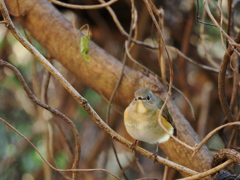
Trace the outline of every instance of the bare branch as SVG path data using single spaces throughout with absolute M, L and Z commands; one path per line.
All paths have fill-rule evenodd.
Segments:
M 204 0 L 204 6 L 208 14 L 208 15 L 213 22 L 214 24 L 219 30 L 222 35 L 226 37 L 225 38 L 230 42 L 228 43 L 234 46 L 239 47 L 240 47 L 240 45 L 236 43 L 240 43 L 239 42 L 235 42 L 222 28 L 218 23 L 214 17 L 213 16 L 209 8 L 208 4 L 208 0 Z
M 80 150 L 79 135 L 76 127 L 72 121 L 67 117 L 59 111 L 53 108 L 42 102 L 35 96 L 27 85 L 21 74 L 16 67 L 15 67 L 6 61 L 0 60 L 0 65 L 2 65 L 6 66 L 12 70 L 13 70 L 17 77 L 20 82 L 21 83 L 29 98 L 38 105 L 54 114 L 55 115 L 59 117 L 67 123 L 71 128 L 73 132 L 75 140 L 75 156 L 73 164 L 73 168 L 75 169 L 79 167 L 78 166 L 80 158 Z M 75 178 L 75 173 L 72 174 L 74 174 L 74 178 L 73 179 Z
M 206 171 L 202 173 L 200 173 L 196 175 L 185 178 L 177 179 L 180 180 L 198 180 L 207 176 L 214 174 L 219 171 L 223 169 L 233 163 L 233 161 L 231 160 L 229 160 L 220 165 L 216 167 Z
M 166 53 L 168 62 L 169 70 L 169 76 L 170 80 L 168 90 L 167 96 L 160 110 L 158 117 L 158 123 L 159 121 L 161 125 L 161 119 L 162 113 L 170 98 L 171 94 L 172 87 L 173 83 L 173 73 L 172 64 L 169 53 L 167 47 L 167 46 L 164 40 L 162 32 L 158 23 L 153 13 L 152 6 L 156 11 L 156 7 L 155 9 L 153 5 L 151 2 L 150 4 L 148 0 L 143 0 L 146 5 L 150 15 L 157 29 L 159 37 L 161 40 L 163 46 Z
M 238 163 L 239 165 L 240 163 L 240 153 L 233 149 L 223 149 L 219 151 L 214 155 L 213 159 L 213 163 L 212 166 L 215 167 L 224 162 L 228 159 L 232 159 L 231 160 Z
M 32 146 L 43 160 L 43 161 L 53 169 L 59 172 L 86 172 L 101 171 L 105 172 L 111 175 L 117 179 L 122 180 L 119 177 L 104 169 L 60 169 L 56 168 L 47 161 L 40 152 L 35 145 L 22 134 L 10 124 L 3 119 L 1 117 L 0 120 L 1 121 L 4 123 L 18 134 Z
M 49 1 L 60 6 L 72 9 L 98 9 L 107 7 L 118 1 L 119 0 L 111 0 L 105 3 L 97 5 L 78 5 L 70 4 L 58 1 L 59 0 L 51 0 Z
M 236 121 L 234 116 L 229 107 L 225 91 L 225 76 L 228 64 L 229 64 L 231 55 L 232 55 L 233 51 L 233 50 L 232 46 L 229 46 L 224 56 L 222 61 L 218 78 L 218 82 L 219 98 L 222 108 L 229 122 L 233 122 Z M 240 31 L 234 40 L 234 41 L 238 43 L 240 42 Z M 240 131 L 239 127 L 235 126 L 235 128 L 239 133 Z
M 219 70 L 215 68 L 210 67 L 205 65 L 200 64 L 196 62 L 192 59 L 188 57 L 179 50 L 176 48 L 172 46 L 167 46 L 168 49 L 175 52 L 180 56 L 191 63 L 192 64 L 197 66 L 201 68 L 212 72 L 219 73 Z

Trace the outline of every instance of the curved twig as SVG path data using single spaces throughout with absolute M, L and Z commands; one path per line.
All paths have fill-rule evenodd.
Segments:
M 32 146 L 43 160 L 43 161 L 53 169 L 59 172 L 87 172 L 98 171 L 102 171 L 107 173 L 111 175 L 117 179 L 121 180 L 121 179 L 112 173 L 104 169 L 60 169 L 56 168 L 47 161 L 40 152 L 35 145 L 22 134 L 10 124 L 3 119 L 1 117 L 0 120 L 1 121 L 11 128 L 13 130 L 18 134 Z
M 158 122 L 162 129 L 173 139 L 178 143 L 182 145 L 188 149 L 193 151 L 194 152 L 195 151 L 195 147 L 193 147 L 183 142 L 170 133 L 163 125 L 161 120 L 161 116 L 159 113 L 158 118 Z
M 161 78 L 159 76 L 145 66 L 140 63 L 135 59 L 132 57 L 126 45 L 126 42 L 125 44 L 125 48 L 128 58 L 131 60 L 139 66 L 144 69 L 145 69 L 155 76 L 157 76 L 160 80 Z M 195 115 L 193 107 L 189 99 L 177 88 L 173 85 L 172 88 L 178 92 L 187 102 L 188 103 L 191 110 L 192 115 L 194 122 L 196 118 Z M 175 48 L 170 46 L 167 46 L 169 50 L 170 47 L 170 50 L 176 49 L 176 51 L 180 51 Z
M 223 128 L 229 126 L 233 126 L 240 125 L 240 124 L 239 120 L 238 122 L 233 122 L 222 125 L 218 127 L 213 130 L 206 136 L 205 137 L 201 142 L 195 145 L 195 147 L 193 147 L 181 141 L 170 133 L 163 125 L 159 117 L 158 122 L 161 127 L 166 133 L 170 135 L 171 138 L 182 145 L 188 149 L 192 150 L 193 152 L 192 156 L 196 156 L 195 155 L 204 144 L 218 131 Z
M 167 46 L 169 50 L 176 51 L 178 55 L 179 55 L 191 63 L 202 68 L 206 70 L 212 71 L 218 73 L 219 71 L 218 69 L 214 68 L 204 65 L 202 65 L 194 61 L 185 55 L 179 50 L 176 48 L 169 46 Z M 112 9 L 112 8 L 108 6 L 108 7 L 105 8 L 108 10 L 116 25 L 119 30 L 124 36 L 129 37 L 129 34 L 125 31 L 123 27 L 119 21 L 115 13 Z M 135 43 L 136 44 L 141 45 L 145 47 L 150 49 L 157 50 L 159 49 L 159 47 L 153 46 L 151 45 L 138 40 L 131 38 L 131 41 Z M 103 0 L 99 0 L 99 2 L 104 3 L 102 4 L 107 3 Z
M 107 110 L 106 123 L 109 124 L 109 117 L 112 101 L 119 86 L 122 80 L 124 70 L 127 59 L 127 54 L 125 51 L 124 56 L 123 58 L 121 72 L 116 84 L 110 97 L 109 102 L 107 108 Z M 130 39 L 131 39 L 133 32 L 134 28 L 134 24 L 136 24 L 136 18 L 134 1 L 132 0 L 131 1 L 131 7 L 132 5 L 131 11 L 132 15 L 130 28 L 129 37 L 127 41 L 125 41 L 125 48 L 128 49 L 130 45 L 131 41 Z M 111 138 L 111 143 L 113 148 L 114 154 L 117 161 L 118 165 L 120 168 L 122 173 L 126 180 L 128 180 L 128 178 L 125 173 L 119 160 L 119 158 L 117 154 L 116 147 L 115 147 L 112 139 Z M 124 50 L 126 51 L 128 50 Z
M 170 78 L 168 90 L 167 96 L 160 110 L 158 118 L 159 120 L 162 118 L 160 118 L 164 109 L 168 102 L 170 98 L 171 94 L 172 87 L 173 83 L 173 72 L 171 59 L 168 51 L 167 46 L 165 43 L 162 32 L 157 21 L 155 17 L 152 9 L 151 6 L 154 6 L 150 4 L 148 0 L 143 0 L 153 21 L 153 23 L 154 23 L 159 35 L 159 37 L 162 43 L 167 56 L 168 63 L 169 67 L 169 78 Z
M 188 96 L 187 98 L 186 95 L 179 89 L 177 87 L 173 85 L 173 89 L 177 91 L 185 100 L 189 106 L 191 111 L 192 116 L 192 120 L 195 121 L 196 119 L 196 118 L 193 106 L 189 99 L 188 100 Z
M 75 140 L 75 155 L 73 164 L 73 168 L 77 170 L 78 166 L 80 158 L 80 150 L 79 135 L 78 131 L 75 125 L 69 118 L 59 111 L 40 101 L 33 93 L 27 85 L 21 74 L 16 67 L 15 67 L 9 63 L 0 59 L 0 65 L 3 65 L 11 69 L 15 74 L 22 85 L 27 94 L 30 99 L 38 105 L 64 120 L 71 128 L 73 132 Z
M 177 54 L 178 55 L 180 56 L 191 63 L 192 64 L 201 68 L 207 70 L 217 73 L 219 73 L 219 70 L 215 68 L 210 67 L 205 65 L 200 64 L 196 62 L 190 58 L 188 57 L 178 49 L 172 46 L 167 46 L 167 48 L 171 51 L 175 51 Z
M 240 163 L 240 153 L 233 149 L 223 149 L 219 151 L 213 156 L 213 160 L 212 167 L 215 167 L 222 163 L 228 159 L 232 159 L 231 160 L 238 163 L 239 165 Z
M 240 47 L 240 45 L 236 43 L 240 43 L 238 42 L 237 42 L 230 37 L 222 28 L 218 23 L 214 17 L 213 16 L 208 5 L 208 0 L 204 0 L 204 1 L 203 3 L 206 10 L 208 14 L 208 15 L 214 24 L 216 28 L 218 28 L 220 32 L 224 37 L 225 35 L 225 38 L 230 42 L 228 43 L 234 46 L 239 47 Z
M 209 3 L 211 7 L 212 10 L 216 12 L 214 13 L 217 14 L 218 13 L 217 8 L 216 2 L 215 4 L 214 1 L 210 0 Z M 224 15 L 226 14 L 223 14 L 222 18 L 223 16 L 223 22 L 225 26 L 228 26 L 229 21 L 230 23 L 229 18 L 233 17 L 229 14 L 231 13 L 228 13 L 228 17 L 226 18 Z M 238 32 L 240 29 L 235 25 L 233 28 L 235 32 Z M 232 6 L 235 6 L 237 1 L 233 1 L 232 4 Z M 230 1 L 227 2 L 230 3 Z
M 204 55 L 206 59 L 211 65 L 217 69 L 221 68 L 220 67 L 220 65 L 214 61 L 210 55 L 208 54 L 209 52 L 209 48 L 206 47 L 205 36 L 204 38 L 205 25 L 207 24 L 201 23 L 200 26 L 200 30 L 199 34 L 202 47 L 203 47 Z M 206 18 L 206 11 L 207 10 L 203 9 L 202 16 L 202 21 L 200 22 L 204 22 Z
M 225 127 L 229 126 L 233 126 L 240 125 L 240 124 L 239 120 L 238 122 L 233 122 L 222 125 L 218 127 L 213 130 L 206 136 L 205 137 L 198 145 L 196 145 L 194 150 L 193 157 L 201 147 L 213 136 L 216 132 Z
M 48 100 L 47 93 L 50 80 L 51 76 L 51 73 L 50 73 L 45 69 L 43 76 L 41 91 L 41 99 L 43 99 L 43 102 L 47 104 L 48 104 Z M 71 144 L 70 140 L 67 137 L 65 132 L 64 134 L 64 130 L 63 128 L 60 124 L 58 120 L 57 122 L 56 116 L 52 113 L 53 117 L 53 119 L 61 134 L 70 152 L 71 157 L 73 160 L 74 154 L 74 150 L 72 145 Z
M 110 6 L 107 6 L 106 8 L 110 14 L 112 18 L 120 32 L 120 33 L 129 38 L 129 35 L 124 29 L 117 17 L 115 13 Z M 147 48 L 152 49 L 158 49 L 158 47 L 156 47 L 138 40 L 131 38 L 130 40 L 136 44 L 141 45 Z M 103 0 L 97 0 L 101 3 L 107 3 Z
M 195 65 L 206 70 L 212 71 L 218 73 L 219 71 L 218 69 L 214 68 L 204 65 L 202 65 L 194 61 L 190 58 L 185 55 L 179 50 L 176 48 L 171 46 L 167 46 L 168 49 L 172 51 L 174 51 L 180 56 L 188 61 L 194 65 Z M 112 9 L 112 8 L 108 6 L 106 8 L 109 12 L 112 18 L 120 32 L 120 33 L 129 38 L 129 35 L 124 29 L 117 17 L 115 13 Z M 159 47 L 153 46 L 151 45 L 135 39 L 131 38 L 131 41 L 135 43 L 136 44 L 141 45 L 145 47 L 150 49 L 157 50 L 159 49 Z M 103 3 L 107 3 L 103 0 L 99 0 L 99 2 Z
M 231 160 L 229 160 L 220 165 L 216 167 L 206 171 L 202 173 L 199 173 L 199 174 L 184 178 L 178 179 L 179 180 L 198 180 L 210 175 L 214 174 L 219 171 L 223 169 L 233 163 L 233 161 Z
M 230 123 L 236 121 L 234 116 L 231 111 L 227 100 L 225 89 L 225 76 L 228 64 L 229 64 L 231 55 L 232 55 L 233 51 L 233 49 L 231 45 L 230 45 L 224 55 L 223 59 L 221 63 L 220 71 L 218 77 L 218 85 L 219 99 L 223 110 L 225 115 Z M 240 42 L 240 31 L 234 40 L 235 41 L 238 43 Z M 236 130 L 240 133 L 240 129 L 237 127 L 236 126 Z
M 48 0 L 51 2 L 57 5 L 68 8 L 75 9 L 98 9 L 107 7 L 118 1 L 119 0 L 111 0 L 103 4 L 95 5 L 80 5 L 70 4 L 58 1 L 59 0 Z
M 222 4 L 222 0 L 219 0 L 218 3 L 219 12 L 220 20 L 220 26 L 223 30 L 223 17 Z M 224 38 L 221 32 L 220 36 L 223 49 L 226 50 L 226 45 L 224 45 Z M 231 17 L 231 15 L 229 14 L 230 19 Z M 229 37 L 231 36 L 227 33 L 229 36 Z

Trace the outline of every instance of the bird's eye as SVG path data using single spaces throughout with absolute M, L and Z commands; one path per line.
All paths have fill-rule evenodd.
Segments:
M 151 98 L 149 94 L 146 98 L 148 100 L 152 99 Z

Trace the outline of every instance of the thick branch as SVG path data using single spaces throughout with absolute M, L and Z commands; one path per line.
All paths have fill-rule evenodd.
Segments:
M 20 12 L 23 16 L 23 26 L 30 32 L 32 36 L 40 42 L 51 55 L 59 61 L 70 71 L 75 74 L 78 79 L 91 88 L 108 99 L 109 99 L 119 76 L 120 76 L 122 64 L 116 59 L 100 48 L 95 43 L 91 42 L 89 54 L 91 61 L 90 63 L 84 61 L 80 53 L 78 41 L 75 36 L 73 27 L 47 0 L 19 0 Z M 117 91 L 113 102 L 124 108 L 129 104 L 133 97 L 133 93 L 137 89 L 144 87 L 160 92 L 163 99 L 166 95 L 164 88 L 153 76 L 147 76 L 125 66 L 122 81 Z M 210 168 L 211 166 L 212 156 L 205 146 L 193 157 L 191 156 L 192 152 L 172 140 L 165 143 L 160 146 L 171 160 L 197 171 L 201 172 Z M 193 146 L 199 142 L 199 138 L 186 120 L 176 107 L 174 103 L 170 101 L 168 105 L 178 130 L 178 138 L 190 145 Z M 15 2 L 17 1 L 5 0 L 11 13 L 17 16 L 18 12 Z M 130 145 L 120 138 L 120 142 L 130 147 Z M 98 126 L 101 126 L 100 121 Z M 96 122 L 99 119 L 95 119 Z

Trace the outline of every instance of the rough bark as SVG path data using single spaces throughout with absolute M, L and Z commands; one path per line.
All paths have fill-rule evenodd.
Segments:
M 65 19 L 61 13 L 56 10 L 47 0 L 18 0 L 20 7 L 19 9 L 22 16 L 22 21 L 23 25 L 31 34 L 47 51 L 50 55 L 60 62 L 70 71 L 75 74 L 80 81 L 106 98 L 109 99 L 118 79 L 119 78 L 122 66 L 121 62 L 116 59 L 99 47 L 93 42 L 90 43 L 90 48 L 89 55 L 91 59 L 91 62 L 85 62 L 80 53 L 78 41 L 74 33 L 74 30 L 70 22 Z M 122 81 L 117 91 L 113 102 L 123 108 L 125 108 L 130 102 L 132 100 L 134 91 L 140 88 L 145 87 L 151 89 L 156 89 L 161 93 L 162 98 L 166 95 L 164 87 L 153 77 L 134 70 L 125 66 Z M 192 158 L 192 152 L 183 147 L 174 141 L 171 140 L 166 143 L 162 144 L 161 147 L 167 156 L 173 161 L 196 171 L 201 172 L 210 168 L 211 166 L 212 156 L 208 149 L 205 146 Z M 193 146 L 199 142 L 200 140 L 198 136 L 187 121 L 183 116 L 175 105 L 173 101 L 169 101 L 168 106 L 175 122 L 178 132 L 178 138 L 190 145 Z M 16 1 L 9 0 L 5 0 L 11 14 L 15 15 L 19 15 L 16 3 Z

